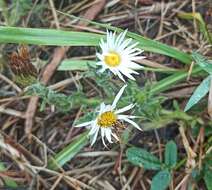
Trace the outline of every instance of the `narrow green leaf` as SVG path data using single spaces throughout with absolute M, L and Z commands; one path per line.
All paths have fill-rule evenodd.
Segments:
M 99 41 L 102 36 L 97 34 L 84 32 L 62 31 L 63 30 L 47 29 L 28 28 L 14 27 L 8 27 L 0 26 L 0 43 L 21 43 L 26 44 L 45 45 L 49 45 L 70 46 L 94 46 L 98 45 Z
M 59 71 L 75 71 L 73 70 L 85 71 L 89 69 L 88 65 L 93 66 L 91 67 L 96 67 L 96 61 L 86 60 L 73 60 L 67 59 L 63 61 L 62 62 L 58 68 Z
M 177 147 L 174 141 L 170 141 L 166 144 L 165 151 L 165 164 L 171 167 L 174 167 L 176 165 L 177 161 Z
M 161 169 L 162 165 L 159 159 L 152 154 L 143 149 L 134 147 L 130 148 L 128 148 L 126 153 L 127 157 L 128 160 L 133 164 L 138 166 L 143 167 L 146 169 L 157 170 Z
M 190 98 L 184 110 L 185 111 L 187 111 L 201 100 L 209 91 L 211 79 L 211 76 L 208 76 L 207 78 L 203 80 L 201 84 L 197 87 L 193 94 Z
M 138 42 L 140 42 L 139 43 L 138 47 L 144 50 L 152 52 L 157 53 L 171 57 L 176 59 L 182 62 L 187 64 L 191 63 L 191 56 L 181 51 L 180 51 L 173 47 L 171 47 L 165 44 L 163 44 L 157 41 L 153 40 L 149 40 L 149 39 L 134 33 L 130 32 L 128 32 L 127 35 L 128 36 L 132 38 Z
M 171 181 L 171 175 L 169 171 L 168 170 L 164 170 L 159 172 L 153 177 L 151 185 L 151 190 L 163 190 L 167 189 L 167 188 L 169 185 Z
M 26 28 L 12 27 L 8 27 L 0 26 L 0 43 L 18 43 L 42 45 L 48 45 L 71 46 L 98 46 L 100 39 L 104 37 L 103 35 L 85 32 L 80 32 L 66 31 L 50 29 L 44 29 Z M 169 56 L 179 60 L 184 63 L 191 63 L 191 56 L 172 47 L 150 39 L 141 36 L 131 32 L 128 32 L 127 35 L 140 43 L 138 46 L 142 49 L 146 51 L 153 52 Z M 112 28 L 120 31 L 122 31 L 115 27 Z
M 207 60 L 205 57 L 200 54 L 199 54 L 196 52 L 192 52 L 192 57 L 199 66 L 204 70 L 210 74 L 212 74 L 212 61 Z
M 149 93 L 152 95 L 162 92 L 169 89 L 169 88 L 174 87 L 172 86 L 183 80 L 187 78 L 188 74 L 187 71 L 180 71 L 178 72 L 177 72 L 167 77 L 152 85 L 151 89 Z M 192 75 L 200 73 L 202 69 L 199 67 L 195 67 L 192 72 Z
M 61 151 L 54 156 L 54 157 L 49 159 L 48 169 L 49 168 L 55 170 L 60 166 L 61 167 L 73 158 L 87 143 L 88 141 L 88 136 L 87 138 L 88 132 L 89 131 L 87 131 L 76 137 L 76 138 L 72 143 L 67 146 Z

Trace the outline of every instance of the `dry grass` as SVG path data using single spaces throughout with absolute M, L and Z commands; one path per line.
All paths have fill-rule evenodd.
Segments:
M 77 108 L 66 114 L 55 111 L 54 107 L 49 106 L 41 113 L 37 106 L 38 98 L 31 98 L 31 104 L 28 97 L 20 96 L 20 88 L 12 81 L 7 62 L 7 56 L 18 47 L 14 43 L 0 46 L 0 95 L 0 114 L 1 138 L 5 140 L 1 142 L 7 144 L 6 148 L 0 150 L 0 159 L 5 165 L 7 170 L 0 172 L 0 189 L 3 189 L 3 177 L 9 177 L 26 189 L 37 190 L 47 189 L 52 190 L 80 189 L 107 190 L 148 190 L 154 173 L 131 165 L 127 160 L 125 155 L 126 145 L 115 144 L 109 149 L 104 149 L 99 142 L 93 147 L 87 146 L 60 170 L 54 171 L 46 168 L 47 157 L 58 152 L 71 142 L 80 131 L 72 128 L 72 124 L 81 114 L 81 108 Z M 209 28 L 211 28 L 212 18 L 209 5 L 210 0 L 201 1 L 189 0 L 184 1 L 180 0 L 172 1 L 140 0 L 135 1 L 121 0 L 112 0 L 102 4 L 94 4 L 98 1 L 87 0 L 77 1 L 50 1 L 33 1 L 33 6 L 26 10 L 15 25 L 27 27 L 48 28 L 56 28 L 60 29 L 69 28 L 76 30 L 94 31 L 102 33 L 98 27 L 87 25 L 75 19 L 70 19 L 59 13 L 56 10 L 88 18 L 88 19 L 111 24 L 123 28 L 127 28 L 146 37 L 157 40 L 190 53 L 194 49 L 209 57 L 212 57 L 211 48 L 200 33 L 196 22 L 179 19 L 176 14 L 181 11 L 197 11 L 202 14 Z M 201 160 L 204 155 L 204 125 L 195 138 L 192 134 L 191 128 L 177 125 L 172 123 L 163 128 L 133 135 L 130 143 L 147 149 L 162 159 L 165 144 L 171 138 L 178 144 L 179 157 L 182 163 L 173 174 L 174 178 L 169 188 L 171 190 L 184 190 L 191 181 L 191 174 L 192 168 L 202 166 Z M 93 85 L 92 80 L 88 79 L 84 80 L 80 73 L 74 72 L 55 72 L 56 68 L 65 57 L 81 59 L 87 56 L 93 57 L 95 53 L 94 48 L 63 48 L 30 46 L 30 51 L 33 62 L 39 64 L 49 63 L 47 67 L 42 68 L 40 72 L 42 80 L 62 92 L 69 94 L 72 89 L 77 89 L 82 85 L 86 86 L 88 98 L 101 92 Z M 187 96 L 191 93 L 191 88 L 199 82 L 198 78 L 180 84 L 165 94 L 171 100 Z M 146 53 L 149 63 L 158 68 L 171 67 L 179 68 L 183 66 L 176 61 L 157 54 Z M 160 76 L 153 72 L 144 71 L 143 76 L 154 82 Z M 192 189 L 207 189 L 201 180 L 191 185 Z M 3 13 L 1 9 L 0 22 L 4 24 Z M 208 119 L 205 113 L 200 116 L 203 121 Z M 93 16 L 93 10 L 101 6 L 98 12 Z M 185 102 L 179 100 L 179 105 L 184 106 Z

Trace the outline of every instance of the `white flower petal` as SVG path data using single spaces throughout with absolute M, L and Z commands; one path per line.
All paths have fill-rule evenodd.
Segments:
M 105 132 L 104 128 L 101 128 L 101 135 L 102 141 L 105 147 L 107 147 L 107 146 L 104 140 Z
M 132 57 L 129 57 L 131 61 L 141 60 L 147 58 L 144 56 L 136 56 Z
M 129 61 L 129 68 L 134 69 L 140 69 L 145 68 L 143 66 L 131 61 Z
M 116 96 L 112 104 L 112 109 L 114 109 L 116 107 L 117 103 L 119 100 L 124 91 L 127 86 L 128 85 L 124 85 L 120 90 Z
M 129 119 L 139 118 L 139 116 L 127 115 L 122 115 L 124 114 L 120 115 L 117 116 L 119 120 L 121 120 L 125 118 L 131 118 Z
M 91 143 L 91 146 L 95 143 L 98 135 L 99 129 L 99 128 L 98 126 L 97 130 L 96 130 Z
M 131 120 L 127 118 L 124 118 L 123 120 L 131 124 L 136 128 L 137 128 L 137 129 L 142 131 L 142 130 L 139 126 L 138 124 Z
M 110 142 L 108 143 L 112 143 L 111 136 L 111 132 L 112 134 L 111 128 L 107 128 L 105 129 L 105 133 L 107 140 Z
M 118 136 L 114 133 L 111 133 L 112 137 L 113 136 L 118 142 L 119 140 Z
M 102 52 L 101 54 L 99 53 L 96 54 L 99 60 L 101 60 L 96 64 L 98 65 L 102 65 L 103 67 L 100 71 L 100 72 L 104 72 L 107 68 L 108 69 L 115 75 L 119 75 L 118 76 L 121 80 L 125 82 L 124 76 L 132 80 L 136 80 L 135 79 L 132 75 L 133 74 L 139 74 L 133 70 L 137 69 L 141 69 L 142 67 L 132 61 L 134 61 L 139 59 L 143 59 L 144 57 L 139 55 L 144 51 L 135 47 L 139 44 L 137 43 L 132 43 L 132 39 L 131 38 L 125 39 L 125 38 L 127 31 L 126 29 L 125 31 L 121 33 L 120 33 L 117 37 L 115 32 L 107 31 L 106 40 L 101 39 L 99 44 L 101 48 Z M 114 53 L 119 55 L 120 57 L 120 62 L 115 65 L 115 66 L 108 63 L 104 59 L 106 55 L 110 56 L 111 52 L 115 52 Z
M 106 107 L 105 103 L 103 101 L 100 105 L 100 107 L 99 114 L 103 113 Z
M 122 113 L 131 109 L 135 106 L 135 104 L 131 104 L 129 105 L 117 110 L 117 111 L 114 112 L 117 114 Z
M 131 43 L 132 39 L 130 38 L 128 39 L 127 39 L 118 47 L 117 48 L 120 53 L 122 51 Z
M 103 73 L 106 69 L 106 67 L 104 66 L 98 71 L 101 73 Z
M 91 127 L 91 128 L 88 134 L 90 136 L 94 134 L 97 130 L 99 128 L 96 123 Z
M 124 70 L 121 71 L 121 72 L 130 79 L 133 80 L 135 80 L 135 78 L 129 73 Z
M 132 74 L 139 74 L 139 73 L 135 71 L 130 68 L 126 67 L 122 67 L 121 69 L 120 67 L 121 73 L 123 70 L 123 73 Z
M 117 74 L 120 79 L 124 82 L 126 82 L 122 75 L 118 70 L 117 73 Z
M 126 29 L 124 32 L 120 33 L 116 39 L 115 44 L 116 42 L 116 47 L 120 46 L 120 45 L 123 41 L 126 35 L 127 31 Z
M 96 56 L 101 60 L 105 59 L 104 58 L 102 54 L 98 53 L 96 53 Z

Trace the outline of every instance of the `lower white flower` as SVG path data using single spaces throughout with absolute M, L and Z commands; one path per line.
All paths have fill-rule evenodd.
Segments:
M 140 74 L 134 70 L 139 69 L 143 68 L 144 67 L 134 62 L 140 59 L 144 59 L 145 57 L 139 55 L 144 51 L 135 47 L 140 43 L 132 43 L 132 38 L 126 39 L 125 38 L 127 31 L 126 29 L 125 31 L 116 36 L 115 31 L 114 33 L 107 31 L 107 37 L 105 42 L 102 38 L 100 42 L 100 47 L 102 52 L 96 54 L 98 58 L 100 61 L 95 64 L 103 66 L 100 72 L 104 72 L 107 68 L 108 69 L 115 75 L 119 75 L 118 76 L 121 80 L 125 81 L 123 75 L 132 80 L 136 80 L 135 79 L 132 75 L 133 74 Z
M 136 128 L 140 130 L 142 129 L 132 120 L 130 119 L 135 118 L 138 116 L 126 115 L 122 114 L 122 113 L 131 109 L 134 107 L 134 103 L 120 109 L 116 109 L 116 107 L 117 103 L 124 91 L 127 85 L 124 85 L 120 90 L 116 96 L 112 104 L 113 105 L 106 105 L 103 103 L 101 103 L 100 108 L 99 112 L 98 110 L 98 115 L 94 120 L 80 124 L 74 127 L 83 127 L 87 126 L 90 130 L 88 136 L 92 136 L 92 140 L 91 144 L 92 146 L 95 142 L 97 138 L 99 131 L 100 131 L 102 139 L 103 144 L 106 146 L 104 138 L 106 137 L 106 138 L 111 144 L 113 142 L 112 139 L 113 138 L 119 141 L 119 139 L 115 132 L 113 132 L 115 126 L 119 121 L 123 121 L 127 122 L 131 124 Z

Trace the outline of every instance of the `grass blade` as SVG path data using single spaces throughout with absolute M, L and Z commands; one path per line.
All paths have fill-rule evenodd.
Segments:
M 17 27 L 5 27 L 1 26 L 0 29 L 0 43 L 20 43 L 27 44 L 44 45 L 48 45 L 69 46 L 94 46 L 98 45 L 99 41 L 99 39 L 103 36 L 96 34 L 92 33 L 80 32 L 66 31 L 50 29 L 25 28 Z
M 187 111 L 196 104 L 209 92 L 211 80 L 212 77 L 210 76 L 207 77 L 207 78 L 203 80 L 201 84 L 197 87 L 193 94 L 190 98 L 184 110 L 185 111 Z
M 167 77 L 162 80 L 161 80 L 153 85 L 150 91 L 151 96 L 156 94 L 164 91 L 169 89 L 170 88 L 175 84 L 176 84 L 181 81 L 187 78 L 188 74 L 187 71 L 181 71 L 183 72 L 178 72 Z M 199 67 L 197 67 L 193 69 L 192 73 L 193 75 L 196 74 L 200 73 L 203 70 Z
M 196 52 L 193 52 L 192 55 L 192 57 L 199 66 L 204 70 L 210 74 L 212 74 L 212 61 L 207 60 L 205 57 L 200 54 Z
M 44 29 L 26 28 L 12 27 L 8 27 L 0 26 L 0 43 L 21 43 L 25 44 L 46 45 L 71 46 L 98 46 L 100 39 L 104 36 L 97 34 L 85 32 L 80 32 L 66 31 L 50 29 Z M 157 53 L 169 56 L 174 58 L 184 63 L 191 63 L 191 56 L 172 47 L 150 39 L 141 36 L 131 32 L 128 32 L 128 36 L 139 42 L 138 47 L 146 51 Z M 121 30 L 116 28 L 114 29 Z
M 54 158 L 50 158 L 48 166 L 48 168 L 55 170 L 60 166 L 61 167 L 73 158 L 87 143 L 88 141 L 88 136 L 87 138 L 88 133 L 87 131 L 81 134 L 70 144 L 61 151 L 54 156 Z
M 88 65 L 89 67 L 89 65 L 93 67 L 94 67 L 98 66 L 96 65 L 96 61 L 86 60 L 73 60 L 67 59 L 63 61 L 58 68 L 59 71 L 72 71 L 76 70 L 85 71 L 89 69 Z

